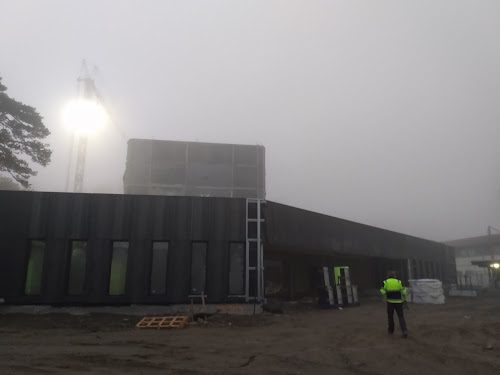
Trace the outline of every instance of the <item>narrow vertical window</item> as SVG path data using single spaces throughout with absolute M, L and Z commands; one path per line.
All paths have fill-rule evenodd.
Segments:
M 192 242 L 191 273 L 191 280 L 190 295 L 201 295 L 202 291 L 206 295 L 205 285 L 206 277 L 206 264 L 207 242 Z
M 44 259 L 45 245 L 45 241 L 30 241 L 30 253 L 27 268 L 25 291 L 25 295 L 41 295 L 41 286 L 42 280 Z
M 229 261 L 230 265 L 229 270 L 229 295 L 243 295 L 245 292 L 244 288 L 245 272 L 245 243 L 230 243 L 229 254 Z
M 150 292 L 151 295 L 165 295 L 166 293 L 167 268 L 168 262 L 168 242 L 153 242 L 151 262 L 151 269 Z
M 128 252 L 129 242 L 113 242 L 111 265 L 110 277 L 109 284 L 109 295 L 125 295 L 126 278 L 127 268 Z
M 84 293 L 85 283 L 86 270 L 87 252 L 87 242 L 83 241 L 71 241 L 71 248 L 70 269 L 68 281 L 68 295 L 80 295 Z

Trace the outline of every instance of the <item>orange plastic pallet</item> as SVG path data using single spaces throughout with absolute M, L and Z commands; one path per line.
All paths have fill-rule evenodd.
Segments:
M 142 318 L 140 322 L 135 326 L 138 328 L 158 328 L 156 329 L 165 328 L 182 328 L 186 325 L 188 318 L 187 316 L 166 316 L 164 317 L 146 317 Z

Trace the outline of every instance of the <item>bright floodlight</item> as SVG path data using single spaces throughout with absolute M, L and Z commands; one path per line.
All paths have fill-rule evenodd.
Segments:
M 63 111 L 63 123 L 69 128 L 77 132 L 86 134 L 93 133 L 103 127 L 107 119 L 107 114 L 103 107 L 98 103 L 94 101 L 85 99 L 78 99 L 67 104 Z
M 493 267 L 498 269 L 500 266 L 498 263 L 494 263 L 496 264 L 493 264 Z

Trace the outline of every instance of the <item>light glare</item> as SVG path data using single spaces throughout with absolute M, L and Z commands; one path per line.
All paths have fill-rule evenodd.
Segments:
M 85 99 L 80 99 L 69 102 L 63 110 L 63 122 L 65 126 L 74 131 L 79 133 L 83 133 L 87 134 L 94 133 L 104 126 L 107 119 L 107 114 L 103 107 L 98 103 L 94 101 Z

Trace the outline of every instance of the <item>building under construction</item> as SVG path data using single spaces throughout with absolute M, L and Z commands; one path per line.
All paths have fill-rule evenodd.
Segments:
M 202 294 L 208 303 L 261 301 L 268 297 L 288 299 L 318 297 L 327 282 L 327 268 L 337 267 L 332 282 L 339 283 L 348 273 L 336 274 L 340 267 L 348 267 L 350 279 L 361 292 L 378 289 L 388 270 L 397 270 L 404 282 L 417 278 L 437 278 L 446 283 L 454 283 L 456 279 L 454 248 L 446 245 L 265 200 L 264 147 L 258 146 L 210 144 L 185 142 L 130 140 L 124 181 L 125 195 L 0 191 L 0 297 L 10 304 L 170 304 L 201 300 Z
M 259 300 L 271 296 L 294 299 L 303 296 L 316 296 L 318 287 L 317 272 L 324 266 L 349 266 L 351 279 L 361 291 L 379 287 L 387 269 L 398 269 L 404 281 L 410 278 L 436 278 L 452 284 L 456 276 L 453 248 L 442 244 L 283 205 L 269 201 L 241 198 L 186 197 L 28 192 L 23 191 L 0 191 L 1 224 L 0 229 L 0 296 L 9 304 L 163 304 L 198 301 L 203 292 L 207 302 L 227 302 Z

